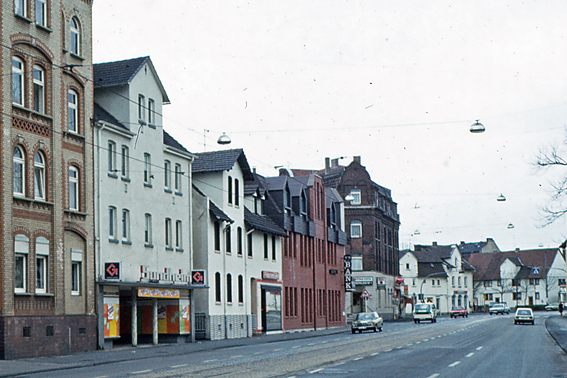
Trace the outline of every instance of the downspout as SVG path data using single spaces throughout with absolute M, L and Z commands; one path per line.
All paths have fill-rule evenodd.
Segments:
M 242 284 L 246 284 L 249 281 L 247 273 L 248 248 L 247 242 L 248 240 L 248 235 L 255 231 L 253 228 L 248 231 L 247 231 L 245 235 L 246 244 L 245 252 L 244 250 L 242 251 L 244 256 L 245 262 L 245 273 L 244 271 L 245 282 Z M 253 335 L 249 335 L 249 330 L 250 324 L 249 315 L 245 309 L 246 317 L 247 332 L 246 330 L 247 337 L 251 336 Z M 250 304 L 250 312 L 252 311 L 251 304 L 251 293 L 252 295 L 251 288 L 249 290 L 250 296 L 250 300 L 246 302 Z M 256 326 L 256 331 L 257 329 L 257 324 Z
M 102 125 L 97 130 L 96 134 L 97 139 L 95 143 L 96 151 L 96 165 L 94 171 L 96 182 L 94 185 L 96 185 L 95 208 L 96 210 L 94 215 L 95 227 L 95 236 L 94 240 L 95 246 L 95 281 L 100 273 L 101 260 L 100 225 L 101 204 L 100 197 L 100 171 L 101 167 L 100 154 L 100 145 L 101 141 Z M 97 331 L 98 349 L 104 349 L 104 316 L 103 312 L 104 308 L 104 301 L 103 286 L 99 284 L 96 291 L 97 297 L 96 306 L 97 304 Z M 96 127 L 96 123 L 93 121 L 93 127 Z

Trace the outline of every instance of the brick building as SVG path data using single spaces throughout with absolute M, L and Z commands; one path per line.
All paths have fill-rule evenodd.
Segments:
M 0 140 L 2 155 L 0 162 L 3 178 L 0 182 L 2 197 L 0 204 L 0 270 L 0 357 L 6 359 L 63 354 L 94 349 L 96 345 L 96 325 L 94 291 L 92 168 L 92 68 L 91 32 L 92 0 L 15 0 L 0 2 L 2 53 L 0 72 L 2 114 Z

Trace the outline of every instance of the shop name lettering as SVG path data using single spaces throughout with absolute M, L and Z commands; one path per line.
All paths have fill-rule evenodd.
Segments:
M 140 265 L 140 281 L 145 280 L 152 280 L 172 282 L 177 282 L 190 283 L 191 276 L 187 274 L 179 273 L 171 273 L 168 268 L 166 272 L 150 271 L 148 266 Z

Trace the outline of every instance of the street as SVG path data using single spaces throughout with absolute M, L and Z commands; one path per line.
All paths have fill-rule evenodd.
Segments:
M 369 332 L 353 334 L 348 331 L 322 336 L 242 346 L 178 355 L 160 356 L 160 348 L 155 348 L 155 358 L 150 358 L 98 365 L 89 367 L 24 375 L 28 377 L 183 377 L 191 376 L 204 377 L 321 377 L 330 376 L 353 377 L 421 377 L 425 378 L 446 377 L 567 377 L 567 360 L 564 352 L 547 333 L 544 323 L 548 313 L 536 313 L 536 325 L 513 325 L 513 315 L 473 315 L 468 318 L 451 319 L 447 317 L 439 317 L 436 323 L 415 324 L 411 322 L 385 323 L 383 332 Z

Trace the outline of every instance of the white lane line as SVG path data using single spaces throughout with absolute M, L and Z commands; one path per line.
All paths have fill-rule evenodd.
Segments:
M 426 378 L 435 378 L 439 376 L 439 375 L 440 374 L 436 373 L 432 375 L 431 375 L 428 377 Z
M 421 342 L 422 341 L 417 341 L 416 344 L 420 344 Z
M 308 346 L 313 346 L 318 344 L 316 343 L 312 343 L 308 344 Z
M 255 352 L 254 355 L 256 355 L 264 353 L 265 352 Z M 205 360 L 205 362 L 206 362 L 206 361 Z
M 239 358 L 244 356 L 241 355 L 236 355 L 234 356 L 229 357 L 231 358 Z
M 309 372 L 309 374 L 313 374 L 323 370 L 323 368 L 320 368 Z
M 404 346 L 403 345 L 396 348 L 397 349 L 402 349 Z
M 467 353 L 466 357 L 469 358 L 473 356 L 474 354 L 474 352 L 472 352 L 468 354 Z
M 410 343 L 405 346 L 410 346 L 414 344 Z
M 183 365 L 178 365 L 172 366 L 169 368 L 178 368 L 186 366 L 188 366 L 188 364 L 181 364 Z
M 357 358 L 356 358 L 352 361 L 358 361 L 364 358 L 365 357 L 359 357 Z
M 292 349 L 296 349 L 302 347 L 298 345 L 299 346 L 293 346 Z
M 424 342 L 430 340 L 428 339 L 423 339 Z
M 374 352 L 376 353 L 372 353 L 371 356 L 375 356 L 379 354 L 381 352 Z
M 385 350 L 384 351 L 384 352 L 388 352 L 392 351 L 392 348 Z
M 335 366 L 337 366 L 342 365 L 346 363 L 346 361 L 344 361 L 342 362 L 336 363 Z
M 478 347 L 475 349 L 478 351 L 482 349 L 484 347 L 482 346 Z
M 280 347 L 279 349 L 275 349 L 274 352 L 281 351 L 282 350 Z
M 447 366 L 452 367 L 456 366 L 461 363 L 460 362 L 460 361 L 457 361 Z
M 141 371 L 131 372 L 130 374 L 134 375 L 135 374 L 142 374 L 151 372 L 153 370 L 145 370 Z
M 214 362 L 214 361 L 218 361 L 218 359 L 213 359 L 209 360 L 203 361 L 203 363 Z
M 328 342 L 329 341 L 322 341 L 321 344 L 324 344 Z

